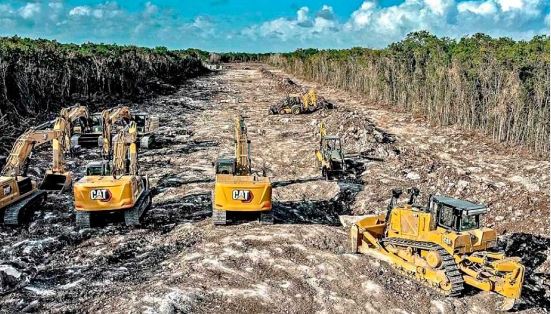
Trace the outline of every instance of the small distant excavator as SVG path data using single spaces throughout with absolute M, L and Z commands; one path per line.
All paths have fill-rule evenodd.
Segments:
M 270 107 L 269 114 L 287 114 L 291 113 L 296 115 L 297 114 L 310 113 L 322 109 L 330 109 L 335 108 L 333 104 L 317 94 L 317 93 L 314 89 L 310 89 L 310 90 L 302 95 L 291 94 L 286 97 Z
M 318 166 L 321 170 L 322 175 L 326 180 L 330 180 L 334 178 L 338 178 L 344 175 L 346 170 L 345 154 L 342 148 L 341 139 L 337 136 L 333 136 L 327 135 L 327 131 L 324 123 L 322 122 L 319 126 L 320 144 L 320 148 L 314 152 L 315 154 Z
M 91 228 L 92 215 L 106 213 L 123 211 L 125 224 L 129 226 L 136 226 L 140 224 L 140 220 L 146 210 L 150 208 L 152 199 L 148 176 L 140 176 L 138 167 L 137 132 L 137 124 L 132 120 L 128 125 L 121 129 L 113 138 L 113 152 L 107 155 L 112 155 L 112 163 L 106 160 L 99 162 L 92 162 L 86 168 L 86 175 L 74 184 L 74 204 L 76 212 L 76 221 L 79 228 Z
M 370 215 L 360 220 L 353 225 L 350 232 L 352 252 L 366 254 L 373 253 L 381 255 L 394 267 L 405 275 L 434 289 L 447 296 L 458 296 L 462 294 L 465 284 L 486 291 L 493 291 L 507 298 L 500 310 L 507 310 L 513 307 L 516 300 L 520 297 L 524 279 L 525 269 L 519 258 L 505 257 L 504 253 L 495 251 L 497 240 L 496 230 L 481 227 L 481 216 L 487 212 L 487 206 L 449 197 L 431 194 L 427 208 L 416 205 L 416 200 L 420 190 L 413 188 L 408 190 L 410 194 L 409 202 L 404 205 L 397 205 L 397 201 L 402 193 L 401 189 L 394 189 L 390 203 L 387 208 L 386 214 Z
M 227 212 L 246 212 L 251 213 L 256 212 L 260 213 L 260 222 L 268 224 L 273 223 L 271 195 L 272 197 L 272 186 L 269 178 L 257 176 L 252 173 L 250 154 L 250 141 L 248 138 L 247 129 L 242 116 L 238 116 L 235 120 L 235 158 L 221 158 L 216 161 L 215 168 L 216 174 L 212 205 L 213 207 L 213 223 L 216 225 L 223 225 L 227 223 Z
M 155 141 L 155 136 L 154 132 L 159 128 L 160 124 L 159 117 L 150 115 L 146 112 L 132 111 L 131 114 L 134 121 L 136 122 L 138 131 L 139 147 L 146 149 L 150 148 L 154 145 Z
M 68 149 L 70 141 L 69 136 L 69 122 L 62 116 L 55 120 L 53 129 L 41 130 L 29 129 L 17 139 L 0 174 L 0 212 L 3 212 L 3 222 L 8 225 L 19 225 L 30 219 L 34 212 L 46 199 L 48 191 L 60 193 L 70 186 L 72 178 L 71 173 L 66 171 L 64 165 L 64 154 Z M 34 149 L 52 140 L 53 156 L 53 164 L 52 169 L 48 170 L 39 188 L 36 181 L 27 176 L 29 158 Z
M 132 111 L 126 106 L 120 106 L 108 109 L 98 113 L 91 114 L 89 125 L 90 132 L 74 136 L 80 145 L 87 147 L 99 146 L 102 150 L 102 154 L 107 154 L 111 140 L 111 135 L 117 131 L 113 131 L 113 126 L 118 126 L 123 127 L 127 125 L 132 121 L 136 121 L 138 133 L 138 140 L 137 144 L 142 148 L 151 148 L 155 141 L 155 137 L 153 132 L 159 128 L 159 118 L 144 112 Z

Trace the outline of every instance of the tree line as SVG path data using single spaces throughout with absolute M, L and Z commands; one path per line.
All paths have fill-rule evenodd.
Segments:
M 132 101 L 142 98 L 153 92 L 158 92 L 193 76 L 199 75 L 206 70 L 201 65 L 200 59 L 208 56 L 208 52 L 195 49 L 171 51 L 163 47 L 149 48 L 101 44 L 63 44 L 49 40 L 21 38 L 17 37 L 0 37 L 0 130 L 0 154 L 5 153 L 10 149 L 15 137 L 28 127 L 50 119 L 51 114 L 57 114 L 61 107 L 79 102 L 91 106 L 93 110 L 95 105 L 114 105 L 123 100 Z
M 301 49 L 290 53 L 273 54 L 264 59 L 269 63 L 301 77 L 361 94 L 371 100 L 390 104 L 425 116 L 433 125 L 458 125 L 464 129 L 482 131 L 497 141 L 521 145 L 543 156 L 549 156 L 549 36 L 537 36 L 528 41 L 517 41 L 507 38 L 492 38 L 481 33 L 459 39 L 440 38 L 423 31 L 409 34 L 404 40 L 390 45 L 384 49 L 355 48 L 342 50 Z

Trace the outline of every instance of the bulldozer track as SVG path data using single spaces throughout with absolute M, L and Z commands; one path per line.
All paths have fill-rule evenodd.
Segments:
M 401 273 L 440 293 L 446 295 L 444 296 L 456 297 L 461 295 L 464 288 L 464 281 L 461 273 L 452 255 L 451 255 L 443 248 L 437 244 L 403 239 L 386 238 L 381 241 L 383 245 L 388 244 L 404 247 L 410 247 L 420 249 L 437 251 L 440 255 L 442 259 L 441 267 L 442 267 L 446 276 L 451 284 L 451 290 L 444 290 L 439 287 L 435 286 L 430 282 L 426 280 L 420 280 L 415 274 L 396 267 L 395 268 Z
M 5 209 L 4 216 L 4 224 L 9 225 L 19 225 L 23 223 L 33 214 L 35 209 L 34 207 L 40 205 L 42 201 L 46 196 L 46 192 L 38 190 L 34 192 L 30 195 L 12 205 Z

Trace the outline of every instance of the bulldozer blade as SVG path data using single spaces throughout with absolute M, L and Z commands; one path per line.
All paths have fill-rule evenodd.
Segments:
M 45 191 L 49 193 L 61 193 L 67 189 L 68 189 L 71 183 L 71 176 L 68 174 L 54 174 L 50 173 L 46 174 L 39 188 L 41 190 Z
M 501 304 L 498 309 L 498 310 L 506 312 L 509 311 L 514 308 L 517 303 L 518 299 L 509 298 L 505 298 L 505 300 Z

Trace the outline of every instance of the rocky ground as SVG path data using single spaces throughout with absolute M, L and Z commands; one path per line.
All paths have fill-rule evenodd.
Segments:
M 96 228 L 78 231 L 75 227 L 70 194 L 55 196 L 35 215 L 32 224 L 18 228 L 0 227 L 0 312 L 47 312 L 164 313 L 242 312 L 337 313 L 347 312 L 446 313 L 493 313 L 501 297 L 471 289 L 461 298 L 446 298 L 399 275 L 383 262 L 371 257 L 346 253 L 348 229 L 340 225 L 339 215 L 357 215 L 381 211 L 390 199 L 390 188 L 418 186 L 422 191 L 422 202 L 431 193 L 445 194 L 488 204 L 490 208 L 485 224 L 499 230 L 502 246 L 509 255 L 521 256 L 528 269 L 522 302 L 516 310 L 522 313 L 549 313 L 549 162 L 514 147 L 505 147 L 486 140 L 482 136 L 452 128 L 434 128 L 414 115 L 364 101 L 359 97 L 337 90 L 318 86 L 319 93 L 335 103 L 338 108 L 305 115 L 268 115 L 268 106 L 285 95 L 286 75 L 276 70 L 262 71 L 259 64 L 228 65 L 227 70 L 191 80 L 171 95 L 158 97 L 135 106 L 161 117 L 159 146 L 140 153 L 140 166 L 155 187 L 154 203 L 141 228 L 131 229 L 116 223 L 118 216 Z M 213 228 L 210 217 L 210 194 L 214 176 L 212 163 L 219 155 L 232 155 L 233 119 L 238 112 L 245 115 L 252 146 L 253 168 L 272 177 L 274 184 L 275 225 L 269 226 L 248 222 Z M 317 126 L 320 121 L 326 122 L 329 133 L 340 135 L 347 153 L 356 156 L 347 179 L 340 182 L 322 181 L 312 155 L 318 145 Z M 100 158 L 93 150 L 82 150 L 69 164 L 77 179 L 87 161 Z M 45 162 L 33 162 L 30 170 L 40 176 Z M 291 77 L 293 83 L 305 88 L 316 85 Z M 47 159 L 50 153 L 43 151 L 37 155 Z

